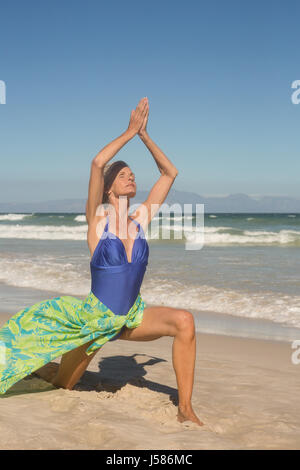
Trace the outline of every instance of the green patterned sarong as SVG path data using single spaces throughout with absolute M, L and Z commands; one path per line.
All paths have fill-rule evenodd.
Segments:
M 135 302 L 126 315 L 116 315 L 97 298 L 91 291 L 84 301 L 71 296 L 64 296 L 42 301 L 22 310 L 9 319 L 0 330 L 0 394 L 4 394 L 12 385 L 61 355 L 90 341 L 96 339 L 86 350 L 86 354 L 90 355 L 119 333 L 122 327 L 135 328 L 141 324 L 146 304 L 139 293 Z

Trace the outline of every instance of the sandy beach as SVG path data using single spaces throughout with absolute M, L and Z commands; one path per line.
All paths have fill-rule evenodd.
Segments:
M 300 364 L 293 364 L 291 357 L 293 350 L 289 342 L 258 340 L 219 335 L 197 333 L 197 356 L 192 404 L 196 413 L 205 424 L 201 427 L 191 422 L 178 423 L 177 418 L 177 386 L 172 364 L 172 337 L 164 337 L 150 342 L 132 342 L 121 340 L 107 343 L 94 357 L 87 370 L 73 390 L 57 389 L 43 379 L 29 376 L 17 383 L 0 397 L 0 449 L 236 449 L 300 449 L 300 407 L 298 398 L 300 387 Z M 0 315 L 1 326 L 11 315 Z M 60 357 L 51 363 L 53 368 L 58 368 Z

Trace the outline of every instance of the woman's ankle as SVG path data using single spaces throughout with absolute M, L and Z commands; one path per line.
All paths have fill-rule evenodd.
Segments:
M 187 403 L 181 404 L 181 402 L 178 406 L 179 411 L 184 412 L 194 411 L 193 410 L 192 405 L 191 403 Z

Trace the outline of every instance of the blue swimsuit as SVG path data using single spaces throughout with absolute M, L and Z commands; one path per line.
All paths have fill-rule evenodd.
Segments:
M 120 239 L 114 234 L 108 231 L 109 220 L 107 215 L 107 220 L 104 231 L 95 249 L 90 263 L 91 275 L 91 292 L 113 312 L 117 315 L 126 315 L 134 303 L 139 293 L 148 262 L 149 252 L 149 247 L 143 230 L 140 224 L 133 219 L 131 219 L 139 228 L 132 250 L 132 261 L 128 262 L 125 246 Z M 121 333 L 121 330 L 112 340 L 117 339 Z

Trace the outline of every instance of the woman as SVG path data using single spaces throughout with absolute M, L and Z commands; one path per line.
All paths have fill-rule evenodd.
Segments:
M 100 151 L 92 161 L 86 212 L 88 227 L 88 244 L 91 254 L 91 269 L 92 283 L 91 290 L 83 309 L 77 308 L 82 321 L 87 310 L 97 306 L 97 327 L 91 324 L 95 321 L 92 316 L 81 328 L 81 346 L 75 347 L 75 338 L 73 334 L 63 339 L 69 340 L 68 351 L 63 354 L 57 374 L 53 377 L 46 367 L 39 369 L 36 374 L 50 381 L 54 386 L 70 389 L 76 384 L 99 349 L 106 341 L 119 339 L 133 341 L 149 341 L 165 336 L 173 336 L 173 364 L 177 380 L 179 399 L 177 419 L 181 422 L 191 420 L 199 425 L 203 425 L 192 409 L 191 401 L 194 373 L 196 346 L 194 316 L 186 310 L 161 306 L 148 308 L 141 297 L 140 290 L 148 261 L 149 247 L 144 235 L 148 225 L 165 199 L 178 173 L 176 168 L 150 138 L 146 129 L 149 112 L 148 98 L 143 98 L 131 113 L 129 125 L 126 131 Z M 135 176 L 128 165 L 122 161 L 107 164 L 121 148 L 137 134 L 149 149 L 155 160 L 161 175 L 151 190 L 146 200 L 128 217 L 129 199 L 136 194 Z M 99 321 L 102 321 L 99 312 L 103 308 L 109 316 L 109 328 L 99 336 Z M 60 302 L 60 310 L 67 310 L 66 299 L 75 302 L 76 298 L 65 296 L 53 300 Z M 93 336 L 89 342 L 82 334 L 83 330 Z M 103 209 L 106 202 L 109 206 L 108 211 Z M 35 305 L 33 313 L 37 310 Z

